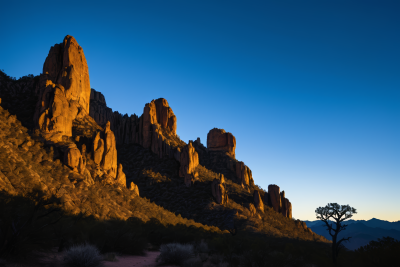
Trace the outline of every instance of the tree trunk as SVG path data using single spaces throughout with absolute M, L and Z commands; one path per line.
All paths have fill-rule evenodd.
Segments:
M 337 235 L 334 235 L 332 238 L 332 259 L 334 264 L 336 265 L 336 258 L 337 254 L 336 251 L 336 247 Z

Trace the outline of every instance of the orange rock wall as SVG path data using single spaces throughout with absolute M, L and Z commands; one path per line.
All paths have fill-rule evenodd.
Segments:
M 227 154 L 234 158 L 235 158 L 236 139 L 235 138 L 230 132 L 226 133 L 224 129 L 213 128 L 207 135 L 207 148 L 212 151 L 223 151 L 227 152 Z
M 74 37 L 67 35 L 64 39 L 63 43 L 57 44 L 51 48 L 43 66 L 43 73 L 40 77 L 39 100 L 37 104 L 34 117 L 35 127 L 46 133 L 58 134 L 59 136 L 54 139 L 59 142 L 61 135 L 72 136 L 72 121 L 78 116 L 84 116 L 89 112 L 90 94 L 90 85 L 88 67 L 82 48 L 79 46 Z

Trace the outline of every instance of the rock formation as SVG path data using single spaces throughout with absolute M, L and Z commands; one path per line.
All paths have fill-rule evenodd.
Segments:
M 276 185 L 269 185 L 268 188 L 269 202 L 271 206 L 276 212 L 280 212 L 281 211 L 282 203 L 281 204 L 280 188 Z
M 218 204 L 224 204 L 228 203 L 228 196 L 225 189 L 224 185 L 225 181 L 224 177 L 221 173 L 219 179 L 215 178 L 211 184 L 212 194 L 214 198 Z
M 247 202 L 246 207 L 250 212 L 250 216 L 254 216 L 256 213 L 256 209 L 253 203 L 248 203 Z
M 235 163 L 236 174 L 239 184 L 241 184 L 243 188 L 254 184 L 254 183 L 251 170 L 243 163 L 243 162 L 239 161 Z
M 280 195 L 281 199 L 282 206 L 281 211 L 282 215 L 289 218 L 292 218 L 292 209 L 291 202 L 286 198 L 285 197 L 285 193 L 283 190 Z
M 137 185 L 132 182 L 131 181 L 129 189 L 134 192 L 135 192 L 136 195 L 139 196 L 139 189 Z
M 261 211 L 264 212 L 264 204 L 262 200 L 260 192 L 258 190 L 254 190 L 253 196 L 254 200 L 254 205 L 256 209 Z
M 87 186 L 94 183 L 93 178 L 101 180 L 104 184 L 113 184 L 117 183 L 126 187 L 126 178 L 121 165 L 117 175 L 117 156 L 115 135 L 110 128 L 110 122 L 106 123 L 103 131 L 89 115 L 89 108 L 91 93 L 88 68 L 86 60 L 82 49 L 72 36 L 67 35 L 62 44 L 57 44 L 51 48 L 43 66 L 43 74 L 39 76 L 38 94 L 38 100 L 33 118 L 37 132 L 45 139 L 47 143 L 53 145 L 61 156 L 61 160 L 73 171 L 69 177 L 69 179 Z M 86 148 L 88 144 L 95 166 L 87 165 Z M 94 96 L 99 101 L 103 100 L 99 94 Z
M 124 172 L 123 173 L 123 168 L 122 164 L 119 164 L 118 167 L 118 171 L 117 175 L 116 180 L 117 183 L 124 187 L 126 187 L 126 176 Z
M 166 99 L 161 98 L 146 104 L 144 108 L 143 115 L 140 117 L 134 114 L 129 117 L 127 114 L 123 115 L 115 111 L 114 112 L 106 106 L 106 102 L 104 96 L 100 93 L 91 88 L 91 95 L 90 110 L 89 114 L 100 126 L 104 127 L 108 120 L 110 122 L 110 129 L 114 132 L 116 139 L 117 145 L 126 144 L 139 144 L 146 148 L 150 148 L 155 153 L 161 157 L 166 156 L 170 158 L 174 158 L 180 161 L 180 148 L 184 145 L 181 140 L 179 145 L 170 139 L 179 139 L 176 135 L 177 122 L 176 118 Z
M 114 133 L 111 131 L 109 122 L 107 122 L 106 127 L 103 132 L 97 132 L 93 140 L 93 158 L 94 162 L 98 165 L 110 176 L 115 178 L 117 174 L 117 154 L 115 138 Z M 120 170 L 122 173 L 122 165 Z
M 213 128 L 207 135 L 207 148 L 211 151 L 225 151 L 230 157 L 235 158 L 236 139 L 235 138 L 232 134 L 228 132 L 227 134 L 224 129 Z
M 36 106 L 34 118 L 35 126 L 44 133 L 49 134 L 47 139 L 51 139 L 56 142 L 61 141 L 63 135 L 68 136 L 72 136 L 72 124 L 73 120 L 80 116 L 84 116 L 89 112 L 90 94 L 90 83 L 87 63 L 82 49 L 72 36 L 67 35 L 64 39 L 63 43 L 57 44 L 51 48 L 43 67 L 43 73 L 40 77 L 39 96 L 39 100 Z
M 184 179 L 186 186 L 190 186 L 190 184 L 198 177 L 198 173 L 196 176 L 195 171 L 196 167 L 199 165 L 199 161 L 198 154 L 195 150 L 193 146 L 191 140 L 188 145 L 183 148 L 180 154 L 180 164 L 179 175 L 180 177 L 184 177 Z
M 268 192 L 264 192 L 264 201 L 265 205 L 272 207 L 274 211 L 281 213 L 284 217 L 292 218 L 292 206 L 290 201 L 286 198 L 285 197 L 285 193 L 284 191 L 280 192 L 280 188 L 276 185 L 269 185 L 268 188 Z

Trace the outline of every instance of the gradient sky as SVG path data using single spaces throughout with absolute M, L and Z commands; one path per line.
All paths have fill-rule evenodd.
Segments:
M 74 36 L 83 49 L 88 63 L 91 86 L 105 95 L 108 106 L 122 113 L 142 115 L 144 104 L 161 97 L 166 98 L 177 117 L 178 126 L 177 133 L 186 142 L 200 137 L 205 145 L 208 131 L 216 126 L 234 134 L 237 140 L 236 157 L 251 168 L 255 183 L 266 189 L 270 183 L 280 185 L 293 205 L 293 217 L 304 220 L 315 220 L 315 209 L 330 202 L 352 205 L 358 212 L 354 219 L 367 219 L 375 218 L 392 221 L 400 220 L 400 1 L 198 1 L 132 1 L 128 4 L 116 1 L 86 3 L 82 1 L 1 1 L 1 17 L 0 68 L 12 77 L 41 73 L 44 61 L 52 45 L 62 42 L 66 34 Z

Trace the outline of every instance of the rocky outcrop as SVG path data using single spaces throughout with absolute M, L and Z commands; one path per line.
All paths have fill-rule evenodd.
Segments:
M 280 212 L 282 207 L 280 192 L 280 188 L 276 185 L 269 185 L 268 188 L 269 202 L 271 206 L 276 212 Z
M 109 122 L 107 122 L 106 127 L 103 132 L 97 132 L 93 140 L 93 158 L 94 162 L 98 165 L 110 176 L 115 178 L 117 174 L 117 152 L 115 138 L 114 133 L 111 131 Z M 122 167 L 120 171 L 122 172 Z
M 180 164 L 179 175 L 180 177 L 184 177 L 184 179 L 186 186 L 190 186 L 195 180 L 198 175 L 195 174 L 195 170 L 196 168 L 199 164 L 199 159 L 198 154 L 195 150 L 193 146 L 191 140 L 188 145 L 183 148 L 180 154 Z
M 264 203 L 263 203 L 261 195 L 259 191 L 258 190 L 254 190 L 253 197 L 254 201 L 254 205 L 256 209 L 262 211 L 260 212 L 264 212 Z
M 122 164 L 119 164 L 118 167 L 118 171 L 116 179 L 116 183 L 120 184 L 121 186 L 126 187 L 126 176 L 124 172 L 123 173 L 123 168 Z
M 166 99 L 160 98 L 161 99 L 154 100 L 146 104 L 144 108 L 143 115 L 143 143 L 142 145 L 146 148 L 150 148 L 153 142 L 152 133 L 155 129 L 152 129 L 152 125 L 156 124 L 160 125 L 160 128 L 166 130 L 170 132 L 174 135 L 176 135 L 177 122 L 176 117 L 173 112 L 171 108 L 170 108 Z
M 273 210 L 280 213 L 284 216 L 290 218 L 292 218 L 292 206 L 290 201 L 286 198 L 285 197 L 285 193 L 284 191 L 280 192 L 280 188 L 276 185 L 269 185 L 268 188 L 268 192 L 264 192 L 264 203 L 269 206 L 273 208 Z
M 180 160 L 180 149 L 185 145 L 176 135 L 177 122 L 176 118 L 166 99 L 161 98 L 150 102 L 145 105 L 141 118 L 134 114 L 130 116 L 121 114 L 107 107 L 105 99 L 103 95 L 95 90 L 91 88 L 91 95 L 90 110 L 89 114 L 99 125 L 104 127 L 108 120 L 110 123 L 110 129 L 114 132 L 116 139 L 117 145 L 128 144 L 139 144 L 146 148 L 149 148 L 161 158 L 165 156 Z
M 247 187 L 254 184 L 254 183 L 251 170 L 243 163 L 243 162 L 239 161 L 235 163 L 236 174 L 238 181 L 238 183 L 242 185 L 243 188 Z
M 226 133 L 224 129 L 213 128 L 207 135 L 207 148 L 211 151 L 223 151 L 233 158 L 235 158 L 236 139 L 235 138 L 231 133 L 227 132 Z
M 84 174 L 86 167 L 86 160 L 82 156 L 80 151 L 76 146 L 75 144 L 71 144 L 71 146 L 69 147 L 64 155 L 64 164 L 71 168 L 72 170 L 81 174 Z
M 64 39 L 63 43 L 57 44 L 51 48 L 43 67 L 43 73 L 40 77 L 39 94 L 39 100 L 36 106 L 34 117 L 35 126 L 45 134 L 47 134 L 47 139 L 51 139 L 56 142 L 62 141 L 62 136 L 72 136 L 72 123 L 75 118 L 85 116 L 89 113 L 90 93 L 90 83 L 87 63 L 82 49 L 73 37 L 67 35 Z
M 286 198 L 285 197 L 285 193 L 283 190 L 280 194 L 282 206 L 281 211 L 282 215 L 289 218 L 292 218 L 292 206 L 290 201 Z
M 139 189 L 137 185 L 132 182 L 131 181 L 129 189 L 134 192 L 138 197 L 139 195 Z
M 215 178 L 212 183 L 211 185 L 212 189 L 212 194 L 215 200 L 218 204 L 224 204 L 228 203 L 228 196 L 226 190 L 224 186 L 225 180 L 224 176 L 221 173 L 219 179 Z

